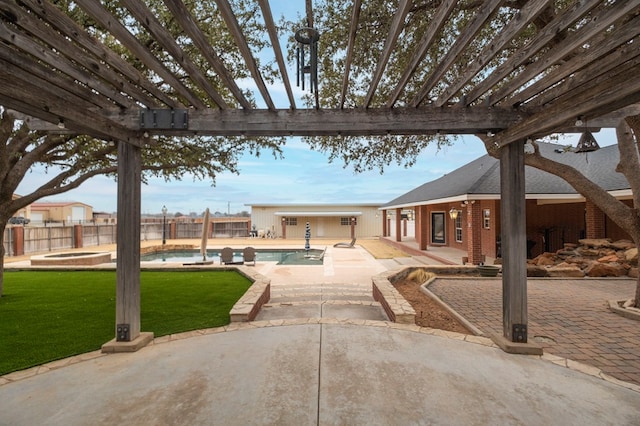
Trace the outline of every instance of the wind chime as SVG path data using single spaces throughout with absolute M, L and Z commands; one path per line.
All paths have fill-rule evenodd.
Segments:
M 297 86 L 305 90 L 305 81 L 308 74 L 309 82 L 309 89 L 311 93 L 315 94 L 316 108 L 319 108 L 318 89 L 318 53 L 317 46 L 320 36 L 318 31 L 311 27 L 305 27 L 296 31 L 295 38 L 298 44 L 296 49 L 297 65 Z

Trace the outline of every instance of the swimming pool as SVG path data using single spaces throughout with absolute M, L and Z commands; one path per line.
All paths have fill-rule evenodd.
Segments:
M 324 250 L 316 249 L 305 250 L 303 249 L 256 249 L 256 261 L 271 262 L 275 262 L 282 265 L 322 265 Z M 202 261 L 202 256 L 199 250 L 180 250 L 178 251 L 160 251 L 141 255 L 141 261 L 159 263 L 165 262 L 188 263 L 192 263 Z M 215 263 L 220 264 L 220 250 L 207 250 L 207 254 L 206 259 Z M 243 262 L 242 249 L 234 249 L 234 261 Z

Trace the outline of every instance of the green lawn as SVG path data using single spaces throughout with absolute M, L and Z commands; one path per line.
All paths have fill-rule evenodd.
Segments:
M 115 271 L 4 271 L 4 293 L 0 300 L 0 375 L 70 356 L 95 350 L 115 336 L 115 298 L 116 278 Z M 249 280 L 235 271 L 164 272 L 141 272 L 141 330 L 153 332 L 156 337 L 169 334 L 197 329 L 221 326 L 229 323 L 229 311 L 251 284 Z

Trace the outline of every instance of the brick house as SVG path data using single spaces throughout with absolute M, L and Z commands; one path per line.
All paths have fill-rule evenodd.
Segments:
M 483 256 L 500 258 L 500 161 L 487 154 L 435 180 L 424 184 L 381 206 L 383 221 L 383 235 L 401 243 L 403 236 L 408 239 L 406 230 L 407 224 L 414 227 L 413 237 L 421 250 L 427 250 L 427 246 L 446 246 L 466 251 L 469 263 L 481 263 Z M 527 254 L 530 258 L 546 251 L 554 251 L 562 247 L 565 242 L 576 242 L 581 238 L 594 238 L 629 239 L 628 235 L 624 232 L 598 209 L 559 177 L 530 167 L 526 167 Z M 538 143 L 543 156 L 572 166 L 581 171 L 591 180 L 617 198 L 631 205 L 632 197 L 630 186 L 623 175 L 614 171 L 620 158 L 617 144 L 589 152 L 576 152 L 561 145 L 545 143 Z

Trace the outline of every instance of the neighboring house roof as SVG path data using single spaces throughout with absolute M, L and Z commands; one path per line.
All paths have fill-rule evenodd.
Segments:
M 41 209 L 42 210 L 50 208 L 61 207 L 63 207 L 75 205 L 81 205 L 89 207 L 92 207 L 89 205 L 84 203 L 78 202 L 41 202 L 39 203 L 32 203 L 31 206 L 32 210 L 37 210 Z
M 500 195 L 500 167 L 499 160 L 487 154 L 435 180 L 424 184 L 402 195 L 383 205 L 382 208 L 398 208 L 412 205 L 429 204 L 467 199 L 498 199 Z M 538 142 L 541 154 L 545 157 L 574 167 L 599 186 L 609 191 L 629 190 L 630 186 L 623 174 L 614 171 L 620 159 L 617 145 L 607 146 L 596 151 L 577 153 L 566 149 L 561 145 Z M 525 170 L 525 190 L 528 195 L 535 194 L 537 199 L 558 198 L 562 195 L 573 197 L 579 194 L 568 183 L 559 177 L 526 165 Z

